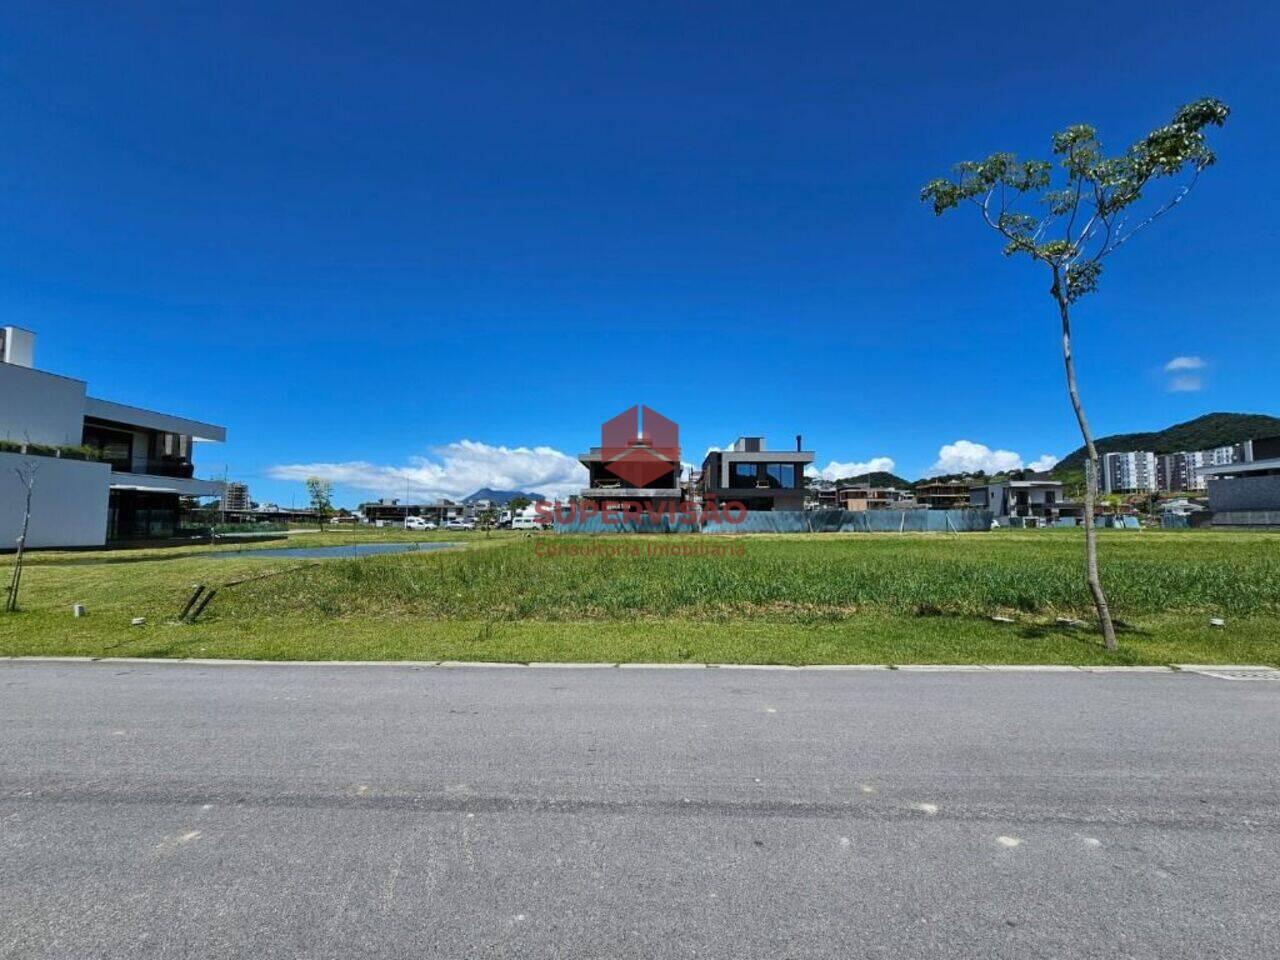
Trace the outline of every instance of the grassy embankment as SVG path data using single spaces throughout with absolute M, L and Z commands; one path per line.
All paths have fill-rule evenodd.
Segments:
M 567 537 L 345 530 L 291 536 L 289 546 L 404 539 L 465 541 L 466 550 L 345 560 L 209 559 L 210 549 L 30 554 L 19 614 L 0 617 L 0 655 L 190 656 L 283 659 L 565 660 L 807 663 L 1104 663 L 1235 662 L 1280 664 L 1280 537 L 1266 534 L 1103 531 L 1102 570 L 1121 629 L 1119 654 L 1106 655 L 1092 629 L 1059 626 L 1057 616 L 1089 618 L 1090 606 L 1081 581 L 1081 538 L 1077 531 L 1010 531 L 961 535 L 848 535 L 724 537 Z M 197 625 L 174 622 L 193 582 L 222 588 Z M 648 546 L 742 546 L 742 556 L 648 556 Z M 638 556 L 538 556 L 545 549 L 625 547 L 642 551 Z M 70 605 L 87 603 L 89 617 L 72 619 Z M 266 573 L 279 574 L 227 587 L 228 582 Z M 1209 627 L 1210 616 L 1226 617 L 1226 628 Z M 1015 623 L 993 623 L 992 615 L 1011 616 Z M 146 626 L 130 627 L 134 616 L 147 617 Z M 254 544 L 262 552 L 283 544 Z

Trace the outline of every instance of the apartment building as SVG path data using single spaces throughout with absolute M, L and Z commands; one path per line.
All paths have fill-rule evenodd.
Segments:
M 1183 451 L 1157 456 L 1157 485 L 1159 490 L 1174 492 L 1202 491 L 1206 489 L 1206 477 L 1200 471 L 1207 467 L 1225 466 L 1252 461 L 1254 457 L 1252 439 L 1241 442 L 1197 451 Z
M 1105 493 L 1155 492 L 1158 488 L 1158 480 L 1156 458 L 1154 453 L 1142 451 L 1108 453 L 1103 456 L 1101 471 L 1102 488 Z
M 745 436 L 738 438 L 728 451 L 709 451 L 702 465 L 700 492 L 704 500 L 713 496 L 721 503 L 732 501 L 741 502 L 748 511 L 803 511 L 806 497 L 804 471 L 815 459 L 815 452 L 802 450 L 802 438 L 797 435 L 795 451 L 768 451 L 764 437 Z
M 171 538 L 179 533 L 180 497 L 222 497 L 223 483 L 195 478 L 193 456 L 198 441 L 225 441 L 224 427 L 88 396 L 85 382 L 35 369 L 35 334 L 15 327 L 3 327 L 0 340 L 0 550 L 12 546 L 21 532 L 25 492 L 15 478 L 15 470 L 35 471 L 28 547 L 101 546 L 108 542 Z

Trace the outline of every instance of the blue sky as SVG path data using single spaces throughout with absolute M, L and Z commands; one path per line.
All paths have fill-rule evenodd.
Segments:
M 991 459 L 960 440 L 1028 462 L 1078 445 L 1064 393 L 1052 301 L 1032 264 L 1006 261 L 972 216 L 936 219 L 917 201 L 919 186 L 957 161 L 1000 149 L 1043 155 L 1053 130 L 1087 120 L 1118 150 L 1196 96 L 1220 96 L 1235 112 L 1213 141 L 1221 157 L 1184 206 L 1120 253 L 1077 317 L 1081 387 L 1098 433 L 1156 428 L 1213 410 L 1280 413 L 1274 382 L 1277 348 L 1275 160 L 1280 72 L 1273 50 L 1280 19 L 1272 5 L 1164 3 L 1154 15 L 1121 5 L 1027 6 L 739 4 L 62 4 L 11 2 L 0 9 L 0 108 L 7 146 L 0 164 L 0 320 L 37 330 L 39 367 L 87 379 L 93 394 L 226 424 L 228 443 L 200 450 L 200 473 L 247 479 L 257 500 L 304 499 L 290 465 L 328 464 L 345 504 L 383 492 L 460 493 L 474 481 L 572 486 L 572 456 L 597 441 L 600 421 L 639 402 L 679 421 L 687 461 L 746 432 L 786 447 L 802 432 L 821 465 L 890 459 L 909 478 L 927 472 L 951 444 L 951 461 Z M 1174 357 L 1200 357 L 1201 368 L 1165 372 Z

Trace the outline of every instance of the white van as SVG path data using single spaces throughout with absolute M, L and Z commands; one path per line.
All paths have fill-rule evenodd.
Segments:
M 540 515 L 535 508 L 530 507 L 515 514 L 510 527 L 514 530 L 540 530 L 549 528 L 550 524 L 549 519 Z

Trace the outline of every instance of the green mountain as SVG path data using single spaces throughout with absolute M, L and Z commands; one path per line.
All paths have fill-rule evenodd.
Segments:
M 1094 441 L 1100 454 L 1137 450 L 1148 451 L 1159 454 L 1204 449 L 1261 437 L 1280 436 L 1280 418 L 1259 414 L 1219 413 L 1207 414 L 1190 421 L 1174 425 L 1161 431 L 1110 435 Z M 1060 461 L 1054 468 L 1054 474 L 1084 471 L 1085 452 L 1082 446 Z
M 914 486 L 910 481 L 889 472 L 877 471 L 858 475 L 853 477 L 840 479 L 836 484 L 837 488 L 847 486 L 867 485 L 880 488 L 889 487 L 901 489 L 909 489 Z

